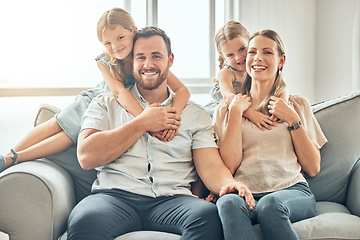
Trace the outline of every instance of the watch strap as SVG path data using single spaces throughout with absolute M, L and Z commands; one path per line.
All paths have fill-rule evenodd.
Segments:
M 302 123 L 301 121 L 294 123 L 293 125 L 288 127 L 289 132 L 290 131 L 295 130 L 301 127 Z

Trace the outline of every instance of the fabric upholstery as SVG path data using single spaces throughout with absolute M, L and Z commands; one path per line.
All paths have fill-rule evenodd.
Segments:
M 328 141 L 321 150 L 321 156 L 322 160 L 320 173 L 314 178 L 307 178 L 312 191 L 318 201 L 331 201 L 344 204 L 346 199 L 347 188 L 349 181 L 349 176 L 355 164 L 358 160 L 360 155 L 360 129 L 359 125 L 360 113 L 360 93 L 358 92 L 314 105 L 313 110 L 318 121 Z

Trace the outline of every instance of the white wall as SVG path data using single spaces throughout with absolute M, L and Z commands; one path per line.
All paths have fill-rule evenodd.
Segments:
M 316 70 L 315 79 L 316 99 L 325 99 L 345 94 L 354 90 L 360 90 L 353 88 L 353 82 L 360 80 L 358 79 L 353 79 L 353 71 L 360 68 L 359 63 L 353 65 L 353 57 L 360 54 L 359 52 L 354 52 L 353 47 L 353 35 L 359 32 L 360 28 L 354 30 L 354 21 L 356 9 L 360 7 L 360 0 L 317 0 L 316 35 Z M 359 47 L 360 42 L 356 43 Z
M 355 10 L 359 4 L 360 0 L 235 0 L 234 19 L 239 21 L 246 26 L 251 33 L 267 28 L 273 29 L 279 33 L 285 43 L 287 59 L 284 69 L 285 79 L 290 94 L 299 94 L 305 96 L 312 103 L 339 96 L 354 91 L 357 85 L 353 83 L 352 74 L 353 69 L 352 62 L 353 56 L 352 47 L 353 25 Z M 360 56 L 359 51 L 356 55 Z

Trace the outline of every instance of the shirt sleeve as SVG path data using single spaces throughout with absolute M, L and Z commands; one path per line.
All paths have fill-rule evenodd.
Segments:
M 108 56 L 104 53 L 102 53 L 98 55 L 95 59 L 96 61 L 100 62 L 104 65 L 109 69 L 110 69 L 110 62 Z
M 298 114 L 299 115 L 305 129 L 305 130 L 313 143 L 319 150 L 327 141 L 327 140 L 320 126 L 311 109 L 311 106 L 307 99 L 297 95 L 290 95 L 289 98 L 289 102 L 294 108 L 294 109 Z
M 219 147 L 220 147 L 225 131 L 226 130 L 229 116 L 228 105 L 224 102 L 222 102 L 216 107 L 214 113 L 213 118 L 216 136 L 216 142 L 218 146 Z
M 189 114 L 190 118 L 189 121 L 194 128 L 192 130 L 193 134 L 192 135 L 192 149 L 196 149 L 212 147 L 218 148 L 217 147 L 215 140 L 215 133 L 213 124 L 210 116 L 207 111 L 203 108 L 199 106 L 193 108 L 195 111 Z
M 109 120 L 108 109 L 105 103 L 105 99 L 102 94 L 101 94 L 94 98 L 85 112 L 83 117 L 82 122 L 81 130 L 86 129 L 95 129 L 101 131 L 103 131 L 110 130 L 109 125 Z

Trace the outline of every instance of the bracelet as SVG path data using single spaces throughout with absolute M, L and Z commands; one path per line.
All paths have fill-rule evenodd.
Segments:
M 11 157 L 13 161 L 13 165 L 16 165 L 17 163 L 18 155 L 17 151 L 16 153 L 13 149 L 10 149 L 10 150 L 12 154 L 10 154 L 10 158 Z
M 294 123 L 293 125 L 288 127 L 289 132 L 290 131 L 295 130 L 301 127 L 302 123 L 301 121 Z

